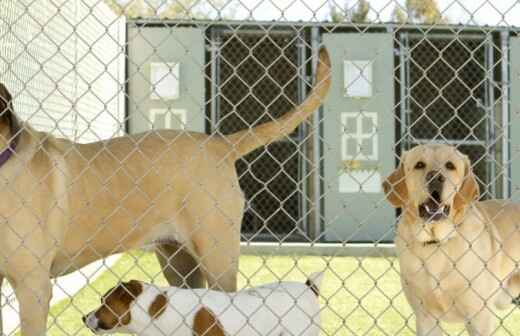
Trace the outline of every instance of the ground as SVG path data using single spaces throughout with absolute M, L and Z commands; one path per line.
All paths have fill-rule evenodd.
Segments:
M 323 335 L 414 335 L 414 318 L 401 290 L 398 273 L 399 269 L 397 261 L 393 258 L 314 257 L 304 256 L 285 257 L 275 256 L 264 257 L 247 255 L 240 258 L 240 266 L 239 287 L 268 283 L 279 279 L 305 281 L 305 274 L 327 269 L 322 288 L 322 319 Z M 56 336 L 75 335 L 92 335 L 81 323 L 81 316 L 99 305 L 100 296 L 120 280 L 137 279 L 151 281 L 161 286 L 166 283 L 159 270 L 154 254 L 142 252 L 135 252 L 123 256 L 112 268 L 101 275 L 92 283 L 77 293 L 73 298 L 59 302 L 52 307 L 49 321 L 50 331 L 48 335 Z M 503 322 L 495 335 L 515 335 L 520 329 L 520 308 L 500 313 Z M 446 328 L 448 335 L 460 335 L 461 326 L 451 326 Z

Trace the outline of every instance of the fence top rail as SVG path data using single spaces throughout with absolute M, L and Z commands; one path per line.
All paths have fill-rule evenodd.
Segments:
M 481 34 L 486 34 L 491 32 L 504 31 L 514 34 L 520 34 L 520 27 L 512 25 L 508 26 L 472 25 L 467 25 L 462 23 L 452 24 L 417 24 L 409 23 L 401 24 L 392 22 L 384 23 L 362 23 L 319 21 L 270 21 L 260 20 L 256 21 L 248 20 L 227 20 L 219 21 L 208 19 L 172 19 L 150 18 L 139 18 L 135 19 L 128 19 L 127 24 L 131 26 L 146 26 L 150 27 L 159 26 L 205 26 L 218 27 L 224 29 L 235 29 L 251 27 L 263 27 L 267 29 L 280 29 L 284 28 L 294 30 L 310 27 L 317 27 L 326 30 L 336 31 L 346 29 L 352 29 L 358 31 L 368 31 L 375 30 L 396 31 L 401 32 L 405 31 L 414 32 L 425 34 L 441 32 L 450 32 L 457 35 L 466 33 Z

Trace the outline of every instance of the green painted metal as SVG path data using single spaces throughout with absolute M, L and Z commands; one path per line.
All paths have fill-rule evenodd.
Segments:
M 170 128 L 204 132 L 205 128 L 204 79 L 204 52 L 205 44 L 202 30 L 191 28 L 129 26 L 127 38 L 128 42 L 128 56 L 127 67 L 129 95 L 128 99 L 129 131 L 133 133 L 142 132 L 151 129 L 153 124 L 154 129 Z M 174 78 L 178 78 L 178 95 L 174 94 L 174 90 L 171 84 Z M 177 70 L 174 64 L 178 64 Z
M 381 182 L 394 168 L 395 159 L 394 148 L 395 137 L 394 112 L 394 59 L 392 34 L 353 34 L 323 34 L 323 41 L 331 56 L 333 71 L 333 82 L 330 94 L 324 106 L 324 154 L 324 167 L 325 181 L 324 188 L 325 240 L 330 241 L 388 241 L 393 239 L 393 231 L 395 220 L 395 212 L 384 199 Z M 366 93 L 370 96 L 353 97 L 357 90 L 353 85 L 368 83 L 370 88 Z M 360 76 L 344 76 L 345 68 L 349 72 L 356 69 L 363 69 Z M 371 66 L 371 72 L 366 70 Z M 348 93 L 345 86 L 349 87 Z

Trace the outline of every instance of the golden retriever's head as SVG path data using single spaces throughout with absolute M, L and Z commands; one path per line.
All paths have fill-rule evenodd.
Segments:
M 444 145 L 420 145 L 404 153 L 401 158 L 399 166 L 386 180 L 383 184 L 384 190 L 388 200 L 395 207 L 402 208 L 406 217 L 406 222 L 414 222 L 417 226 L 417 239 L 422 242 L 439 241 L 451 237 L 455 232 L 454 224 L 459 222 L 468 204 L 479 197 L 479 187 L 471 168 L 471 164 L 467 156 L 461 153 L 455 147 Z

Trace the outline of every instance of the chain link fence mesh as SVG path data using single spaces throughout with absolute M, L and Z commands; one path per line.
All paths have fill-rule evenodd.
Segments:
M 4 0 L 0 2 L 0 79 L 12 97 L 1 91 L 0 144 L 0 209 L 1 279 L 5 279 L 2 295 L 3 334 L 43 335 L 83 335 L 104 331 L 86 327 L 81 318 L 103 303 L 117 323 L 125 323 L 125 312 L 114 310 L 108 297 L 122 281 L 137 279 L 161 286 L 212 287 L 225 292 L 280 281 L 304 282 L 314 271 L 326 271 L 320 289 L 319 316 L 300 335 L 315 335 L 314 324 L 322 335 L 460 335 L 466 331 L 471 335 L 517 335 L 520 328 L 517 305 L 495 311 L 496 301 L 514 301 L 519 256 L 516 225 L 519 211 L 500 204 L 477 222 L 485 228 L 469 240 L 458 225 L 451 230 L 467 248 L 454 250 L 444 243 L 405 240 L 396 228 L 408 224 L 405 211 L 392 209 L 380 184 L 399 164 L 402 153 L 422 144 L 448 144 L 467 155 L 480 190 L 480 200 L 518 198 L 518 103 L 514 90 L 520 82 L 518 26 L 520 3 L 511 1 L 315 0 L 203 0 Z M 326 44 L 332 61 L 332 88 L 320 107 L 292 133 L 234 160 L 238 146 L 224 147 L 232 134 L 278 119 L 302 103 L 312 91 L 320 65 L 318 52 Z M 167 334 L 180 335 L 193 325 L 193 309 Z M 250 318 L 236 335 L 263 334 Z M 289 313 L 272 318 L 288 324 L 276 335 L 293 335 Z M 187 310 L 169 298 L 170 315 Z M 307 311 L 296 296 L 289 311 Z M 357 43 L 327 42 L 331 36 Z M 396 256 L 394 240 L 406 247 Z M 372 37 L 390 40 L 388 45 L 374 43 Z M 264 304 L 264 309 L 278 316 L 278 309 Z M 512 230 L 496 229 L 494 223 L 511 226 Z M 19 128 L 7 113 L 16 113 Z M 208 292 L 199 291 L 201 304 Z M 132 302 L 139 292 L 130 291 Z

